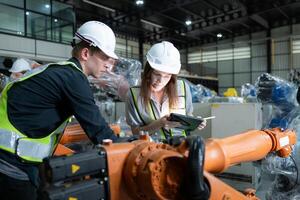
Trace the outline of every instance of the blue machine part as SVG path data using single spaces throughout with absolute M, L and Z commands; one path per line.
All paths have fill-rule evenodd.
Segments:
M 289 124 L 287 120 L 286 119 L 278 118 L 273 118 L 270 123 L 269 126 L 269 128 L 274 128 L 279 127 L 285 130 L 286 129 L 287 129 Z
M 294 99 L 291 98 L 295 92 L 295 88 L 292 86 L 288 84 L 286 84 L 276 83 L 273 88 L 272 91 L 272 97 L 271 97 L 273 102 L 276 103 L 280 103 L 293 101 L 294 103 Z

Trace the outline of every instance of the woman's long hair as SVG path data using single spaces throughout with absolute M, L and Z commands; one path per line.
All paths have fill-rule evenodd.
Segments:
M 153 70 L 148 62 L 147 62 L 145 66 L 144 71 L 142 74 L 142 81 L 140 89 L 140 94 L 144 105 L 148 105 L 149 101 L 150 103 L 151 91 L 151 75 L 154 70 Z M 172 74 L 171 78 L 168 83 L 165 87 L 165 92 L 167 95 L 169 99 L 169 107 L 172 108 L 176 108 L 178 102 L 177 85 L 177 76 L 173 74 Z

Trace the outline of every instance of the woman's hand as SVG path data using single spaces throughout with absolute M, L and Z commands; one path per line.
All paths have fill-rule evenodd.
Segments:
M 170 115 L 167 115 L 163 117 L 157 120 L 156 120 L 145 126 L 139 127 L 132 127 L 132 130 L 134 134 L 138 134 L 141 131 L 156 131 L 162 128 L 166 128 L 167 129 L 179 127 L 181 126 L 181 124 L 180 122 L 170 121 L 168 120 L 169 116 Z
M 149 126 L 150 129 L 153 130 L 157 130 L 161 128 L 165 128 L 168 129 L 177 127 L 181 126 L 180 122 L 169 121 L 169 119 L 168 121 L 169 115 L 167 115 L 159 119 L 152 122 Z
M 170 115 L 167 115 L 165 116 L 160 119 L 162 122 L 162 127 L 165 128 L 169 129 L 171 128 L 175 128 L 181 126 L 181 123 L 180 122 L 170 121 L 168 120 L 169 116 Z
M 199 130 L 201 130 L 205 128 L 207 124 L 207 123 L 206 119 L 202 119 L 204 120 L 198 127 Z

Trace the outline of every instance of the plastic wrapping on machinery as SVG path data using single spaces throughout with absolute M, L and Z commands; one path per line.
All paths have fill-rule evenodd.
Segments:
M 136 86 L 140 84 L 140 80 L 142 68 L 142 65 L 140 61 L 133 59 L 124 58 L 120 57 L 115 67 L 114 72 L 117 74 L 123 75 L 128 81 L 129 85 L 132 86 Z
M 272 103 L 278 105 L 276 106 L 280 106 L 287 107 L 285 106 L 290 106 L 294 107 L 299 105 L 298 104 L 296 97 L 298 89 L 298 87 L 293 83 L 287 81 L 279 77 L 273 76 L 267 73 L 263 73 L 263 74 L 259 76 L 255 84 L 256 90 L 257 88 L 257 96 L 260 102 L 265 103 Z
M 187 80 L 183 80 L 189 85 L 192 97 L 192 102 L 198 102 L 203 103 L 208 102 L 208 101 L 211 97 L 215 96 L 214 92 L 208 88 L 200 84 L 198 84 L 196 85 Z
M 294 130 L 298 133 L 300 133 L 300 109 L 298 105 L 297 98 L 298 86 L 293 83 L 272 75 L 264 73 L 257 80 L 255 85 L 257 90 L 257 97 L 259 101 L 263 103 L 263 106 L 271 108 L 270 118 L 264 119 L 265 128 L 279 127 L 283 129 L 289 129 Z M 299 136 L 298 139 L 298 143 L 293 147 L 292 157 L 284 158 L 280 158 L 273 154 L 268 155 L 261 163 L 261 168 L 263 176 L 276 177 L 269 182 L 263 179 L 260 185 L 269 184 L 270 186 L 265 195 L 266 200 L 291 200 L 300 199 L 300 180 L 299 176 L 300 160 L 300 151 Z
M 292 154 L 293 158 L 292 157 L 284 158 L 277 157 L 274 153 L 267 156 L 265 160 L 262 161 L 262 172 L 267 174 L 271 174 L 274 178 L 270 185 L 270 186 L 265 195 L 265 200 L 295 200 L 300 198 L 300 186 L 299 175 L 300 161 L 299 154 L 300 156 L 300 151 L 299 138 L 297 143 L 294 147 Z M 270 184 L 263 181 L 261 184 Z
M 4 88 L 5 86 L 9 81 L 9 77 L 1 73 L 0 74 L 0 94 L 1 92 Z
M 272 119 L 267 119 L 269 123 L 266 128 L 280 127 L 286 130 L 288 123 L 285 118 L 292 110 L 298 106 L 297 97 L 298 88 L 295 84 L 285 80 L 279 77 L 273 76 L 267 73 L 263 73 L 263 74 L 259 76 L 255 84 L 257 92 L 257 97 L 258 101 L 265 105 L 270 104 L 273 108 Z
M 257 92 L 255 86 L 249 83 L 248 83 L 241 85 L 241 97 L 243 97 L 245 102 L 257 102 Z
M 112 71 L 110 72 L 103 73 L 99 79 L 92 78 L 88 78 L 91 84 L 94 91 L 95 97 L 99 99 L 106 99 L 107 94 L 111 96 L 119 99 L 125 102 L 127 93 L 129 87 L 135 86 L 140 84 L 141 70 L 142 69 L 141 64 L 138 60 L 125 58 L 120 57 Z
M 257 96 L 256 92 L 257 94 L 255 86 L 249 83 L 245 83 L 247 84 L 243 84 L 241 87 L 241 96 L 245 98 L 250 97 L 255 97 Z

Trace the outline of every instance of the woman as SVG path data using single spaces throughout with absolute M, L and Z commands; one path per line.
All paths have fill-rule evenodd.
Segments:
M 142 77 L 142 82 L 140 87 L 131 87 L 129 93 L 126 108 L 126 113 L 127 123 L 131 126 L 133 134 L 137 134 L 142 131 L 146 131 L 151 134 L 159 132 L 161 138 L 166 139 L 175 135 L 186 135 L 185 131 L 180 130 L 175 128 L 180 126 L 180 123 L 167 120 L 170 113 L 177 113 L 187 115 L 192 115 L 193 108 L 190 90 L 183 80 L 177 80 L 177 75 L 181 69 L 180 55 L 179 51 L 175 48 L 173 44 L 169 42 L 164 41 L 153 45 L 146 55 L 147 60 Z M 199 126 L 201 129 L 205 127 L 206 121 Z

